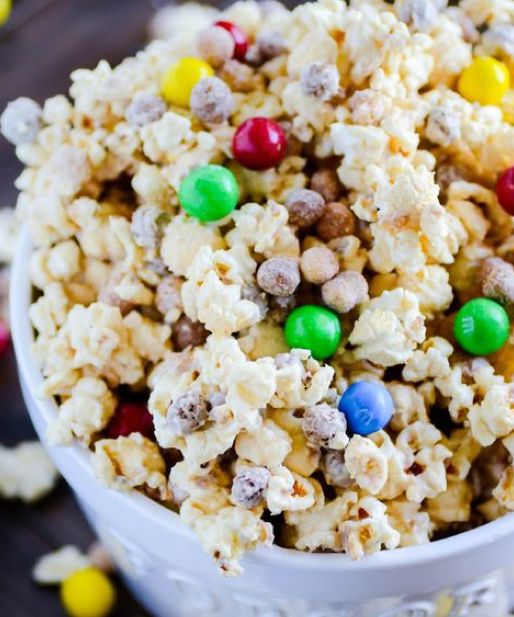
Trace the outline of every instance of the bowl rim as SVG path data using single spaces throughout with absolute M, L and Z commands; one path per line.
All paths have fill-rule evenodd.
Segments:
M 257 561 L 268 565 L 277 563 L 281 566 L 322 570 L 358 570 L 369 574 L 400 567 L 411 567 L 451 558 L 461 557 L 467 553 L 479 555 L 481 550 L 514 535 L 514 512 L 479 527 L 448 538 L 422 545 L 385 550 L 369 555 L 359 561 L 352 561 L 348 555 L 339 553 L 310 553 L 278 546 L 260 547 L 254 552 L 246 555 L 244 560 L 247 564 Z M 32 352 L 35 334 L 28 314 L 32 298 L 32 285 L 30 281 L 30 258 L 33 248 L 29 231 L 25 225 L 20 231 L 11 271 L 10 298 L 10 316 L 12 337 L 19 373 L 36 403 L 45 425 L 56 415 L 57 405 L 53 399 L 38 394 L 44 379 Z M 109 494 L 125 509 L 145 518 L 167 531 L 196 538 L 194 532 L 184 524 L 177 513 L 169 510 L 137 491 L 124 493 L 109 489 Z M 63 447 L 70 464 L 80 467 L 82 471 L 90 476 L 95 476 L 89 460 L 89 449 L 76 442 L 69 446 Z

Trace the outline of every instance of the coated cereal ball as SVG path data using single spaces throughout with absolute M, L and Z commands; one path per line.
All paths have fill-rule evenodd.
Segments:
M 314 224 L 320 219 L 323 214 L 325 206 L 325 202 L 321 194 L 313 190 L 303 189 L 293 189 L 286 198 L 285 205 L 289 213 L 289 217 L 288 222 L 292 225 L 302 228 L 308 227 Z
M 367 281 L 363 275 L 356 271 L 349 270 L 339 274 L 331 280 L 324 283 L 321 289 L 323 302 L 332 309 L 343 314 L 352 310 L 367 299 L 369 290 Z
M 218 124 L 223 122 L 228 119 L 234 108 L 234 99 L 231 90 L 224 81 L 216 77 L 209 77 L 200 80 L 195 86 L 192 91 L 190 101 L 190 106 L 192 113 L 206 124 Z
M 194 87 L 202 78 L 213 76 L 214 72 L 211 66 L 202 59 L 193 57 L 185 57 L 174 64 L 167 70 L 162 79 L 162 93 L 165 100 L 174 105 L 185 107 L 189 106 L 191 94 Z
M 167 414 L 167 424 L 178 435 L 184 436 L 190 434 L 205 424 L 208 418 L 208 403 L 197 391 L 189 391 L 176 399 L 170 404 Z
M 257 37 L 256 42 L 257 48 L 261 56 L 265 59 L 270 59 L 280 55 L 287 50 L 286 42 L 282 34 L 274 30 L 262 31 Z
M 260 504 L 264 498 L 270 477 L 269 471 L 264 467 L 249 467 L 239 472 L 234 478 L 231 493 L 233 501 L 237 504 L 249 509 L 254 508 Z
M 181 290 L 183 281 L 180 277 L 173 275 L 167 275 L 159 283 L 156 289 L 155 300 L 155 304 L 158 310 L 161 314 L 166 315 L 172 311 L 177 310 L 181 313 L 182 307 Z
M 183 315 L 178 321 L 173 324 L 172 329 L 172 335 L 173 349 L 176 351 L 182 351 L 190 346 L 195 347 L 203 344 L 206 340 L 209 334 L 201 322 L 195 322 L 185 315 Z
M 355 216 L 348 206 L 340 202 L 333 202 L 326 204 L 323 215 L 319 221 L 316 227 L 318 234 L 323 241 L 327 242 L 331 240 L 342 236 L 354 234 L 356 227 L 356 221 Z
M 336 66 L 325 62 L 317 61 L 307 65 L 302 69 L 300 83 L 302 90 L 305 95 L 311 96 L 319 99 L 323 101 L 327 101 L 334 97 L 338 92 L 339 88 L 339 73 Z
M 471 102 L 477 102 L 483 105 L 500 105 L 510 86 L 510 74 L 506 64 L 491 57 L 476 57 L 469 66 L 464 69 L 459 77 L 458 86 L 459 93 L 466 99 Z
M 94 567 L 90 567 L 74 573 L 61 584 L 61 601 L 66 611 L 70 617 L 106 617 L 113 609 L 116 598 L 114 587 L 108 577 L 100 570 Z
M 302 255 L 300 261 L 300 268 L 303 278 L 308 282 L 318 285 L 320 285 L 333 278 L 339 272 L 339 263 L 335 254 L 329 248 L 322 246 L 316 246 L 306 250 Z
M 332 169 L 323 169 L 314 173 L 311 179 L 310 188 L 322 196 L 326 203 L 336 202 L 340 198 L 343 191 L 343 188 L 336 171 Z
M 494 257 L 485 260 L 481 272 L 482 289 L 484 296 L 491 298 L 505 304 L 510 304 L 514 303 L 514 266 L 500 258 Z
M 234 40 L 227 30 L 216 26 L 211 26 L 202 30 L 198 34 L 196 44 L 200 56 L 212 66 L 217 67 L 221 66 L 228 60 L 232 58 L 234 54 L 235 44 Z
M 284 297 L 292 295 L 300 283 L 300 276 L 298 264 L 295 260 L 288 258 L 275 257 L 269 259 L 262 263 L 257 273 L 257 282 L 260 288 L 271 295 Z
M 33 100 L 26 97 L 21 97 L 9 103 L 8 103 L 0 118 L 0 131 L 6 139 L 16 146 L 33 143 L 36 139 L 42 126 L 42 108 Z
M 328 450 L 323 460 L 323 468 L 326 480 L 329 485 L 341 488 L 351 488 L 353 481 L 346 467 L 343 451 L 333 450 Z
M 303 430 L 309 441 L 315 444 L 323 447 L 327 447 L 331 440 L 335 438 L 338 433 L 346 433 L 347 426 L 345 417 L 336 409 L 325 403 L 321 403 L 306 409 L 301 422 Z
M 143 93 L 136 96 L 127 109 L 125 115 L 128 123 L 135 128 L 139 128 L 151 123 L 158 121 L 164 114 L 167 110 L 167 106 L 164 100 L 160 97 L 151 93 Z

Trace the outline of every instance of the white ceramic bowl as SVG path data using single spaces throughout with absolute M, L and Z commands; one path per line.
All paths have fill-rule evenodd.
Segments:
M 333 617 L 440 617 L 437 601 L 443 591 L 453 599 L 452 616 L 501 617 L 505 614 L 505 597 L 504 568 L 514 562 L 514 514 L 460 535 L 427 545 L 384 552 L 353 562 L 342 554 L 307 554 L 275 547 L 259 549 L 244 560 L 245 574 L 237 579 L 222 578 L 203 551 L 192 533 L 177 515 L 138 493 L 124 494 L 104 489 L 93 476 L 86 448 L 76 445 L 68 448 L 47 447 L 60 471 L 74 491 L 86 515 L 101 539 L 111 550 L 129 585 L 143 605 L 156 617 Z M 38 397 L 42 376 L 31 354 L 34 337 L 28 314 L 32 293 L 28 267 L 31 248 L 30 236 L 25 230 L 21 236 L 12 270 L 11 303 L 12 330 L 21 383 L 29 412 L 40 438 L 45 442 L 45 427 L 58 411 L 55 401 Z

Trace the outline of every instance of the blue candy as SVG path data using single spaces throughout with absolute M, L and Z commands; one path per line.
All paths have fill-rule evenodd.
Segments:
M 349 430 L 354 433 L 361 435 L 367 435 L 383 428 L 388 424 L 391 419 L 393 413 L 394 405 L 392 398 L 387 389 L 382 385 L 377 383 L 364 381 L 360 381 L 352 384 L 344 393 L 339 402 L 338 409 L 345 414 Z

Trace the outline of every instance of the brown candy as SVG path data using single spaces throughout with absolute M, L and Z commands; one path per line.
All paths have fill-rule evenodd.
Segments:
M 208 337 L 209 333 L 200 322 L 194 322 L 188 317 L 184 315 L 173 325 L 172 332 L 173 349 L 180 352 L 190 346 L 195 347 L 203 344 Z

